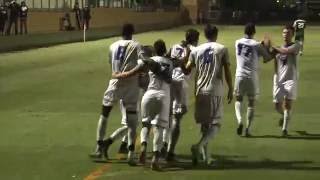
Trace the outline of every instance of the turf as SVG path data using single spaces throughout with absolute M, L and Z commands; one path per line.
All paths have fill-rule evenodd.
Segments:
M 193 118 L 194 106 L 194 99 L 190 93 L 190 101 L 189 113 L 184 117 L 181 138 L 176 150 L 183 162 L 164 168 L 164 172 L 153 172 L 147 167 L 130 167 L 123 161 L 117 159 L 118 142 L 111 149 L 110 156 L 115 159 L 108 163 L 98 163 L 90 161 L 87 156 L 94 148 L 96 126 L 100 110 L 102 96 L 110 76 L 110 67 L 108 61 L 108 45 L 119 38 L 113 38 L 83 43 L 75 43 L 12 53 L 3 53 L 0 58 L 0 179 L 117 179 L 141 180 L 146 179 L 172 179 L 176 180 L 195 179 L 199 180 L 206 179 L 267 179 L 295 180 L 302 179 L 315 180 L 320 178 L 320 157 L 319 153 L 320 145 L 320 113 L 318 108 L 320 97 L 318 93 L 320 86 L 317 82 L 320 63 L 317 58 L 320 57 L 319 46 L 320 38 L 319 33 L 320 27 L 309 26 L 306 32 L 306 38 L 305 51 L 299 63 L 300 74 L 298 99 L 294 103 L 293 118 L 290 125 L 290 137 L 286 139 L 280 138 L 281 133 L 277 123 L 279 117 L 273 109 L 271 92 L 273 64 L 261 64 L 261 95 L 257 104 L 255 121 L 253 127 L 253 138 L 241 138 L 236 135 L 236 124 L 233 105 L 225 105 L 223 126 L 217 137 L 211 142 L 210 149 L 216 161 L 212 169 L 204 166 L 191 167 L 190 146 L 199 139 L 199 129 L 194 122 Z M 156 39 L 161 38 L 165 40 L 168 46 L 178 42 L 184 37 L 183 33 L 189 26 L 162 31 L 143 33 L 134 37 L 144 44 L 152 44 Z M 234 49 L 234 41 L 242 36 L 242 27 L 236 26 L 219 26 L 220 32 L 218 41 L 229 47 L 233 73 L 235 68 Z M 265 32 L 269 32 L 276 44 L 281 44 L 281 26 L 259 26 L 256 37 L 260 40 Z M 119 127 L 120 121 L 120 114 L 117 106 L 113 110 L 109 122 L 107 134 Z M 194 26 L 202 32 L 202 27 Z M 202 33 L 200 42 L 204 42 Z

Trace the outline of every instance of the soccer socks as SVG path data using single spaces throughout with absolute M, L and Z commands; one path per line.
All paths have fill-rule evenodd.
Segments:
M 149 128 L 147 127 L 142 127 L 140 134 L 141 143 L 146 142 L 147 144 L 148 140 L 149 132 Z
M 171 130 L 168 126 L 168 128 L 164 128 L 163 133 L 163 140 L 162 138 L 163 143 L 169 144 L 170 139 L 171 135 Z
M 217 125 L 212 125 L 212 126 L 208 128 L 201 133 L 203 133 L 202 138 L 201 137 L 199 144 L 198 142 L 198 147 L 201 148 L 206 144 L 208 144 L 209 140 L 213 138 L 218 132 L 219 130 L 219 126 Z
M 174 150 L 179 138 L 180 134 L 180 120 L 182 119 L 174 118 L 173 121 L 173 126 L 172 130 L 171 135 L 169 146 L 169 151 L 170 153 L 174 153 Z
M 248 130 L 251 126 L 254 116 L 254 108 L 252 107 L 248 107 L 247 110 L 247 128 Z
M 119 128 L 111 134 L 110 139 L 113 139 L 111 140 L 115 141 L 126 135 L 128 128 L 127 126 L 122 126 L 124 127 Z
M 107 125 L 107 118 L 102 115 L 101 114 L 98 122 L 97 131 L 97 141 L 102 141 L 104 139 L 106 131 Z
M 153 144 L 153 152 L 160 152 L 162 147 L 162 143 L 163 133 L 164 128 L 157 126 L 156 125 L 153 129 L 154 133 Z
M 282 130 L 287 130 L 288 129 L 288 125 L 290 120 L 291 114 L 291 110 L 284 110 L 284 117 L 283 115 L 284 119 Z
M 235 104 L 235 111 L 238 124 L 241 124 L 242 122 L 242 117 L 241 113 L 242 107 L 242 102 L 238 101 L 236 101 Z

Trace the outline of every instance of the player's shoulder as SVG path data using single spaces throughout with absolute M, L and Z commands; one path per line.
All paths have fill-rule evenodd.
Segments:
M 171 47 L 174 49 L 179 48 L 183 48 L 181 44 L 177 43 L 178 44 L 175 44 Z

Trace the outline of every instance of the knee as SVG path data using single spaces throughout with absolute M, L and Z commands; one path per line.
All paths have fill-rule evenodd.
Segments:
M 254 99 L 253 98 L 249 98 L 248 105 L 250 107 L 254 107 L 255 103 Z
M 108 117 L 110 112 L 111 112 L 112 108 L 112 106 L 102 106 L 102 114 L 104 117 Z
M 142 122 L 142 126 L 143 128 L 147 128 L 150 129 L 151 128 L 151 124 L 148 122 Z
M 284 109 L 289 110 L 291 110 L 292 107 L 291 102 L 290 100 L 286 100 L 284 104 Z
M 236 96 L 236 101 L 242 102 L 243 101 L 243 97 L 241 96 Z

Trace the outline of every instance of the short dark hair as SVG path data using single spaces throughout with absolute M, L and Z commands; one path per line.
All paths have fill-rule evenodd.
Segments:
M 132 35 L 134 32 L 135 31 L 134 26 L 133 24 L 127 23 L 129 24 L 124 24 L 122 30 L 122 36 L 128 37 L 126 36 L 132 36 Z
M 190 43 L 197 42 L 199 39 L 199 32 L 197 30 L 193 29 L 188 29 L 186 32 L 185 37 L 187 44 L 192 44 Z
M 295 31 L 295 30 L 292 24 L 286 24 L 283 29 L 287 29 L 291 31 L 292 33 L 293 35 Z
M 218 29 L 217 27 L 210 24 L 207 24 L 205 27 L 204 31 L 205 35 L 206 38 L 208 39 L 212 39 L 217 37 L 218 33 Z
M 256 32 L 255 24 L 253 23 L 247 23 L 245 26 L 244 32 L 246 35 L 251 36 L 255 34 Z
M 155 41 L 154 45 L 154 49 L 156 53 L 156 55 L 161 56 L 162 56 L 167 52 L 165 43 L 162 39 L 158 39 L 160 40 Z

